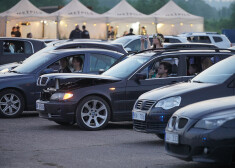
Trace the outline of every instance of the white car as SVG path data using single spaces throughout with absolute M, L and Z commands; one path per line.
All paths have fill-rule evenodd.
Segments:
M 141 42 L 140 40 L 142 36 L 140 35 L 130 35 L 132 36 L 127 36 L 121 37 L 111 42 L 112 43 L 121 43 L 126 50 L 126 51 L 130 52 L 131 51 L 140 51 L 141 49 Z M 186 37 L 174 36 L 164 36 L 165 40 L 164 43 L 188 43 L 187 39 Z M 149 36 L 150 41 L 152 44 L 153 37 L 154 36 Z M 147 42 L 145 42 L 145 48 L 147 48 Z
M 190 33 L 184 33 L 177 36 L 184 37 L 186 37 L 188 41 L 194 43 L 194 42 L 199 43 L 209 43 L 213 44 L 219 48 L 228 48 L 232 46 L 231 42 L 229 40 L 225 35 L 216 33 L 216 32 L 194 32 Z

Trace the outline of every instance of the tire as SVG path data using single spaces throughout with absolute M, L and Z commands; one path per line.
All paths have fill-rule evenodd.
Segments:
M 165 134 L 156 134 L 158 138 L 161 138 L 159 139 L 164 140 L 165 136 Z
M 0 92 L 0 116 L 6 118 L 14 118 L 19 117 L 22 113 L 24 109 L 25 105 L 25 102 L 23 97 L 21 93 L 13 89 L 8 89 Z
M 74 125 L 74 122 L 67 122 L 57 121 L 53 121 L 56 123 L 63 126 L 69 126 Z
M 89 96 L 85 98 L 78 104 L 76 111 L 76 120 L 79 127 L 83 129 L 93 131 L 100 130 L 107 126 L 108 123 L 110 119 L 110 108 L 108 104 L 105 100 L 100 97 L 96 96 Z

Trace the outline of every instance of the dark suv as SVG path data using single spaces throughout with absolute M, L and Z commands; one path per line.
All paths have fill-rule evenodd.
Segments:
M 107 125 L 109 121 L 122 121 L 131 120 L 132 113 L 131 112 L 136 99 L 143 93 L 152 89 L 178 82 L 187 81 L 195 75 L 188 75 L 189 63 L 198 63 L 203 59 L 207 57 L 212 57 L 215 63 L 216 62 L 232 55 L 232 52 L 228 51 L 223 52 L 219 50 L 169 50 L 161 49 L 159 50 L 154 50 L 144 51 L 134 55 L 130 56 L 126 59 L 112 67 L 101 75 L 75 74 L 77 75 L 60 74 L 42 75 L 38 81 L 38 85 L 44 86 L 47 85 L 48 89 L 42 92 L 40 100 L 37 101 L 37 109 L 39 112 L 41 117 L 54 121 L 60 124 L 71 124 L 76 122 L 81 127 L 90 130 L 98 130 L 103 128 Z M 171 72 L 167 78 L 150 78 L 150 72 L 157 71 L 160 62 L 169 62 L 172 66 Z M 50 85 L 51 80 L 56 81 L 57 85 L 55 86 Z M 74 82 L 63 82 L 64 80 L 68 80 L 73 78 Z
M 190 104 L 209 99 L 221 97 L 234 95 L 235 81 L 235 56 L 232 56 L 210 67 L 195 77 L 190 81 L 160 88 L 150 91 L 140 96 L 136 102 L 133 110 L 134 130 L 149 133 L 156 133 L 159 137 L 164 138 L 165 128 L 169 119 L 174 112 L 180 108 Z M 220 52 L 220 59 L 226 58 L 226 53 Z M 216 56 L 211 58 L 208 60 L 213 61 L 217 60 Z M 206 56 L 209 57 L 209 55 Z

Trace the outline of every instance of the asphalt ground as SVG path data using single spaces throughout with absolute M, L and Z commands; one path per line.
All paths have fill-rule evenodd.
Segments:
M 164 150 L 164 142 L 157 137 L 156 135 L 140 133 L 133 131 L 131 122 L 110 123 L 106 129 L 99 131 L 86 131 L 79 129 L 76 125 L 72 126 L 61 126 L 51 121 L 39 118 L 37 112 L 26 112 L 21 118 L 11 119 L 0 119 L 0 168 L 220 168 L 218 167 L 225 168 L 225 166 L 206 164 L 191 162 L 186 162 L 167 155 Z

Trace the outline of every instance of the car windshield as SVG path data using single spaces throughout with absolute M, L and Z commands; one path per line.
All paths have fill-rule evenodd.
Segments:
M 127 77 L 134 72 L 142 65 L 150 59 L 152 57 L 142 56 L 132 56 L 128 58 L 119 63 L 108 70 L 101 75 L 104 75 L 111 76 L 119 78 L 125 78 Z
M 218 83 L 216 84 L 222 83 L 225 81 L 235 73 L 235 56 L 231 57 L 230 57 L 210 67 L 204 71 L 202 72 L 191 80 L 191 82 L 200 83 Z
M 124 47 L 131 39 L 132 38 L 122 37 L 124 38 L 119 38 L 111 42 L 112 43 L 121 43 Z
M 42 52 L 37 52 L 27 59 L 21 64 L 17 67 L 12 70 L 12 71 L 24 74 L 29 74 L 36 70 L 37 69 L 50 60 L 51 60 L 52 57 L 56 55 L 54 54 L 53 54 L 46 52 L 40 53 Z

